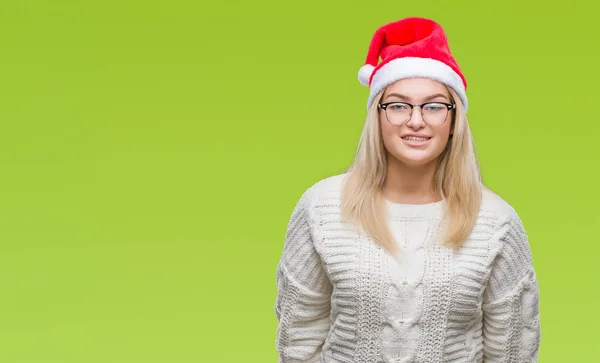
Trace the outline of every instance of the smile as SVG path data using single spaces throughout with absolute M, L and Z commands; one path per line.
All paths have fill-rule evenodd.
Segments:
M 402 137 L 402 139 L 409 141 L 423 142 L 424 141 L 431 139 L 431 137 L 422 137 L 408 136 L 404 136 L 406 137 Z
M 419 148 L 424 147 L 428 144 L 431 139 L 431 137 L 423 136 L 417 136 L 408 135 L 401 137 L 401 138 L 406 146 L 411 147 L 417 147 Z

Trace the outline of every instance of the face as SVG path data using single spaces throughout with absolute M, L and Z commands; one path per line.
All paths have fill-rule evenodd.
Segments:
M 426 116 L 424 121 L 420 107 L 414 107 L 409 120 L 400 125 L 395 125 L 389 122 L 384 109 L 379 109 L 379 117 L 383 141 L 389 155 L 401 163 L 411 167 L 429 165 L 435 162 L 444 150 L 448 142 L 452 126 L 453 110 L 448 111 L 445 120 L 439 126 L 426 123 L 430 118 L 432 120 L 436 118 L 428 115 L 429 111 L 425 111 Z M 413 104 L 421 104 L 427 102 L 437 102 L 452 103 L 449 92 L 443 84 L 429 79 L 419 78 L 402 79 L 387 87 L 379 103 L 398 102 L 405 102 Z M 388 109 L 388 116 L 393 110 Z M 440 109 L 434 108 L 434 112 Z M 396 110 L 400 109 L 396 106 Z

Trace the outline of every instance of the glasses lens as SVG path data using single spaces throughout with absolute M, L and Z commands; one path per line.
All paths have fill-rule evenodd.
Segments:
M 444 123 L 448 114 L 448 109 L 446 105 L 441 103 L 429 103 L 425 105 L 424 104 L 422 109 L 423 117 L 425 122 L 431 125 L 440 125 Z
M 390 123 L 396 125 L 400 125 L 406 122 L 410 118 L 411 114 L 411 108 L 409 105 L 402 103 L 392 103 L 387 105 L 386 111 L 386 115 Z

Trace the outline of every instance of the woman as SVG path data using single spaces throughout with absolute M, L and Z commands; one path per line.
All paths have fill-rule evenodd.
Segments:
M 467 119 L 466 81 L 449 49 L 445 33 L 439 24 L 424 18 L 407 18 L 380 27 L 373 37 L 365 64 L 359 72 L 359 81 L 371 88 L 367 104 L 368 113 L 355 161 L 345 173 L 320 180 L 303 193 L 291 216 L 281 258 L 277 267 L 277 294 L 275 310 L 278 321 L 277 344 L 280 362 L 354 362 L 359 363 L 398 362 L 536 362 L 540 343 L 539 290 L 527 236 L 517 213 L 507 202 L 482 185 Z

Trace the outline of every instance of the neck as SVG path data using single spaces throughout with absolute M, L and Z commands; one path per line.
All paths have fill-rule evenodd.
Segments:
M 387 175 L 382 190 L 383 196 L 388 200 L 395 203 L 410 204 L 422 204 L 431 203 L 439 201 L 434 186 L 434 179 L 436 168 L 436 161 L 432 162 L 425 165 L 416 167 L 407 165 L 400 162 L 390 155 L 388 159 Z

